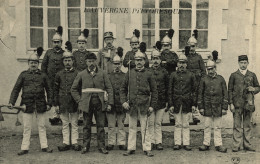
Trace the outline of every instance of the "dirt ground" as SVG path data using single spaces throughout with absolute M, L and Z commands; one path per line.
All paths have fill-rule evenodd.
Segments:
M 82 155 L 81 153 L 71 150 L 64 152 L 58 152 L 57 146 L 62 143 L 62 138 L 61 134 L 56 134 L 54 133 L 48 134 L 48 143 L 51 148 L 53 148 L 54 152 L 50 154 L 41 152 L 38 137 L 37 135 L 32 135 L 29 154 L 18 157 L 17 153 L 20 149 L 22 135 L 0 135 L 0 163 L 30 164 L 47 163 L 55 164 L 56 163 L 88 163 L 92 164 L 101 163 L 127 163 L 160 163 L 164 164 L 173 163 L 191 163 L 195 164 L 210 163 L 214 164 L 217 163 L 233 163 L 232 158 L 240 157 L 240 163 L 255 164 L 260 162 L 260 136 L 254 134 L 252 142 L 257 151 L 255 152 L 248 152 L 242 151 L 235 153 L 231 151 L 232 134 L 223 134 L 223 143 L 228 149 L 228 153 L 220 153 L 215 151 L 214 146 L 211 147 L 210 151 L 204 152 L 200 152 L 197 147 L 202 144 L 203 136 L 203 131 L 199 130 L 191 130 L 191 145 L 194 149 L 192 151 L 188 152 L 184 150 L 175 151 L 172 149 L 173 145 L 173 132 L 163 132 L 163 142 L 164 150 L 160 151 L 154 150 L 153 152 L 155 156 L 151 158 L 144 155 L 141 149 L 140 131 L 138 134 L 137 145 L 137 150 L 135 154 L 127 157 L 123 156 L 123 151 L 119 151 L 117 147 L 107 155 L 100 154 L 96 146 L 96 135 L 93 133 L 92 138 L 90 152 Z M 213 139 L 211 144 L 213 145 Z

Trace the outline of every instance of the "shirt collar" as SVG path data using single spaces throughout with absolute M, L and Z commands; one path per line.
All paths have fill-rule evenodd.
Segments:
M 244 75 L 247 73 L 247 69 L 245 70 L 243 70 L 239 68 L 240 73 Z

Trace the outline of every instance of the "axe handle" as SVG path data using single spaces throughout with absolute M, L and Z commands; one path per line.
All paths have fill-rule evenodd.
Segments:
M 25 108 L 21 106 L 13 106 L 13 108 L 18 110 L 18 114 L 21 110 L 24 111 L 25 111 Z M 2 105 L 4 104 L 0 105 L 0 107 L 10 107 L 7 105 Z

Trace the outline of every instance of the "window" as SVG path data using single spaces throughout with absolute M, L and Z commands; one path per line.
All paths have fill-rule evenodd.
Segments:
M 89 35 L 87 43 L 87 47 L 93 49 L 97 49 L 99 48 L 98 31 L 98 10 L 94 9 L 98 7 L 98 0 L 83 0 L 85 1 L 79 0 L 68 0 L 68 33 L 69 39 L 72 43 L 74 48 L 76 45 L 77 39 L 83 29 L 85 28 L 89 29 Z M 91 12 L 83 12 L 88 9 L 91 8 Z M 84 2 L 84 4 L 80 3 Z
M 151 9 L 152 8 L 159 9 L 159 12 L 156 11 L 155 14 L 151 12 L 141 14 L 143 18 L 142 22 L 143 26 L 142 32 L 143 30 L 143 41 L 148 43 L 148 48 L 151 48 L 155 43 L 155 41 L 159 40 L 161 41 L 164 36 L 169 29 L 172 28 L 175 30 L 174 39 L 173 37 L 172 44 L 178 49 L 183 49 L 186 45 L 188 40 L 191 36 L 194 29 L 198 29 L 198 49 L 208 49 L 208 20 L 209 4 L 209 0 L 150 0 L 152 1 L 147 0 L 143 0 L 143 8 L 147 8 Z M 180 14 L 175 14 L 178 12 Z M 178 37 L 177 40 L 175 37 Z
M 38 47 L 43 45 L 43 7 L 42 0 L 30 0 L 30 47 L 34 47 L 32 48 Z
M 155 40 L 155 13 L 146 12 L 148 13 L 142 13 L 142 41 L 146 43 L 147 48 L 152 48 L 154 46 Z M 143 0 L 143 9 L 148 9 L 155 8 L 155 0 Z
M 160 8 L 162 12 L 160 13 L 159 20 L 159 29 L 160 41 L 162 40 L 166 33 L 171 27 L 172 29 L 172 14 L 168 14 L 167 10 L 172 10 L 172 0 L 159 0 L 159 8 Z
M 55 34 L 57 27 L 61 24 L 60 19 L 60 0 L 48 0 L 47 3 L 48 1 L 47 6 L 48 4 L 47 12 L 48 18 L 47 16 L 48 28 L 48 48 L 52 48 L 52 39 L 54 34 Z
M 63 28 L 63 37 L 64 41 L 68 40 L 72 42 L 73 48 L 76 48 L 76 41 L 82 30 L 86 28 L 89 29 L 89 35 L 87 45 L 88 49 L 99 49 L 99 27 L 100 27 L 98 19 L 98 9 L 95 13 L 93 10 L 98 7 L 98 0 L 30 0 L 30 45 L 29 47 L 34 49 L 41 46 L 45 49 L 52 48 L 52 38 L 56 31 L 57 27 L 61 25 Z M 84 12 L 88 8 L 92 8 L 92 11 L 93 12 Z
M 192 34 L 195 27 L 198 31 L 198 48 L 203 49 L 207 49 L 208 47 L 208 15 L 209 1 L 207 0 L 180 0 L 179 3 L 179 49 L 183 49 L 187 43 L 187 41 Z

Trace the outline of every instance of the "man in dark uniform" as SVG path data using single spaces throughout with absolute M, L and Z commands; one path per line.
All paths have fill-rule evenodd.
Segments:
M 97 131 L 97 139 L 99 151 L 104 154 L 108 154 L 108 152 L 105 148 L 105 132 L 104 128 L 105 120 L 105 111 L 110 111 L 111 107 L 114 103 L 113 96 L 113 89 L 111 83 L 107 74 L 97 67 L 97 61 L 96 63 L 97 58 L 94 53 L 91 53 L 86 56 L 86 60 L 87 68 L 78 74 L 72 85 L 71 89 L 71 93 L 73 97 L 78 104 L 79 110 L 83 111 L 84 124 L 83 127 L 83 148 L 81 152 L 83 155 L 89 151 L 91 138 L 91 128 L 93 113 L 96 121 Z M 105 91 L 108 95 L 108 100 L 105 100 Z M 107 108 L 105 105 L 105 101 L 107 101 Z
M 222 142 L 221 132 L 222 126 L 222 116 L 227 114 L 228 104 L 228 96 L 226 83 L 223 77 L 222 76 L 217 74 L 216 71 L 216 67 L 215 62 L 209 59 L 207 63 L 207 69 L 208 75 L 203 77 L 201 80 L 199 88 L 198 97 L 198 107 L 200 112 L 204 117 L 204 138 L 203 145 L 199 147 L 199 151 L 204 151 L 209 150 L 211 139 L 211 129 L 214 128 L 214 141 L 215 149 L 220 152 L 225 153 L 227 152 L 227 148 L 223 147 Z
M 192 72 L 195 76 L 196 80 L 196 95 L 193 96 L 196 96 L 197 101 L 198 89 L 200 83 L 200 79 L 206 74 L 206 70 L 204 62 L 201 56 L 201 55 L 196 52 L 197 38 L 197 30 L 194 30 L 194 32 L 193 36 L 189 38 L 188 42 L 187 42 L 189 46 L 189 54 L 187 56 L 187 69 Z
M 65 69 L 60 71 L 56 74 L 54 88 L 54 107 L 59 114 L 60 112 L 60 115 L 62 122 L 63 145 L 59 146 L 58 147 L 59 151 L 65 151 L 70 149 L 70 142 L 72 145 L 72 149 L 76 150 L 74 151 L 79 151 L 80 147 L 77 142 L 78 138 L 78 106 L 77 104 L 71 95 L 71 91 L 70 91 L 72 84 L 78 73 L 73 66 L 74 57 L 72 56 L 71 52 L 64 52 L 63 55 L 63 61 L 65 68 Z M 69 123 L 71 123 L 71 131 L 70 128 Z M 71 137 L 70 134 L 70 130 L 71 132 Z
M 133 33 L 133 35 L 130 40 L 130 45 L 132 49 L 132 50 L 127 52 L 124 58 L 123 62 L 123 66 L 129 68 L 129 62 L 130 64 L 130 69 L 134 68 L 136 67 L 135 63 L 134 59 L 135 61 L 135 55 L 137 51 L 138 51 L 140 46 L 139 44 L 140 42 L 139 43 L 140 31 L 136 29 L 135 29 Z M 145 54 L 145 62 L 144 66 L 145 68 L 149 68 L 149 61 L 147 56 Z
M 123 155 L 127 156 L 135 153 L 136 145 L 137 120 L 139 115 L 141 125 L 142 143 L 142 147 L 144 152 L 148 157 L 152 157 L 150 135 L 148 126 L 151 126 L 147 122 L 148 117 L 152 113 L 154 108 L 156 105 L 158 96 L 157 91 L 156 83 L 154 78 L 151 72 L 144 67 L 145 61 L 145 56 L 141 51 L 137 51 L 135 55 L 135 62 L 136 68 L 129 70 L 125 77 L 120 89 L 120 96 L 122 105 L 126 109 L 129 114 L 129 126 L 128 147 L 128 151 Z
M 160 66 L 161 60 L 160 52 L 158 50 L 154 49 L 151 54 L 151 60 L 153 64 L 151 68 L 149 69 L 152 73 L 155 79 L 157 87 L 158 95 L 158 97 L 156 105 L 154 109 L 154 111 L 151 115 L 149 120 L 149 124 L 151 124 L 151 128 L 149 128 L 149 130 L 151 134 L 151 139 L 152 149 L 163 150 L 162 143 L 162 132 L 161 125 L 164 113 L 167 109 L 168 95 L 168 82 L 169 78 L 168 77 L 168 73 L 165 68 L 164 68 Z
M 161 58 L 162 62 L 161 63 L 162 67 L 163 67 L 167 70 L 169 75 L 171 75 L 172 72 L 176 71 L 177 64 L 178 60 L 178 56 L 177 55 L 174 51 L 170 51 L 170 50 L 172 47 L 172 38 L 174 34 L 174 30 L 173 29 L 169 29 L 169 30 L 166 34 L 164 38 L 163 38 L 161 42 L 162 46 Z
M 234 153 L 240 150 L 241 143 L 243 142 L 243 149 L 250 151 L 255 151 L 250 141 L 251 139 L 252 126 L 250 121 L 251 121 L 252 114 L 255 110 L 254 101 L 254 95 L 258 93 L 260 89 L 259 83 L 255 74 L 247 69 L 248 64 L 249 64 L 247 55 L 242 55 L 238 57 L 239 70 L 231 74 L 229 79 L 228 90 L 230 109 L 233 114 L 234 121 L 233 138 L 233 147 L 232 149 Z
M 175 143 L 174 150 L 178 150 L 181 149 L 181 145 L 183 145 L 185 150 L 189 151 L 193 148 L 190 147 L 190 140 L 189 117 L 189 113 L 195 108 L 194 103 L 195 105 L 195 100 L 193 95 L 195 94 L 195 78 L 193 74 L 189 71 L 186 69 L 187 65 L 187 59 L 185 55 L 181 54 L 179 57 L 177 65 L 178 65 L 178 67 L 177 71 L 172 73 L 170 77 L 168 93 L 170 112 L 170 114 L 174 115 L 175 119 L 174 141 Z
M 51 88 L 53 90 L 56 73 L 63 69 L 64 69 L 62 58 L 64 51 L 61 47 L 62 43 L 62 31 L 63 31 L 61 26 L 59 26 L 56 32 L 53 37 L 52 42 L 53 40 L 53 49 L 51 49 L 47 50 L 42 62 L 41 69 L 44 73 L 46 73 L 50 82 Z M 50 121 L 52 125 L 56 125 L 60 123 L 61 121 L 58 114 L 57 113 L 54 108 L 54 113 L 53 118 L 49 118 L 49 122 Z M 54 97 L 53 94 L 52 97 Z M 53 101 L 52 104 L 54 103 Z
M 89 30 L 88 29 L 84 29 L 81 33 L 77 40 L 77 45 L 78 49 L 71 54 L 74 56 L 74 66 L 77 71 L 80 72 L 86 69 L 87 67 L 85 60 L 87 55 L 91 53 L 90 52 L 86 50 L 87 39 L 89 34 Z M 82 111 L 79 111 L 78 125 L 79 124 L 80 126 L 83 122 L 83 116 Z
M 77 45 L 78 49 L 75 51 L 74 51 L 72 55 L 74 56 L 75 61 L 74 66 L 75 64 L 75 69 L 79 72 L 80 72 L 87 68 L 87 66 L 85 60 L 86 57 L 90 52 L 86 50 L 87 39 L 88 37 L 89 31 L 88 29 L 84 29 L 81 33 L 82 34 L 78 37 L 77 41 Z
M 21 106 L 25 105 L 26 109 L 23 114 L 23 120 L 24 126 L 23 139 L 20 152 L 18 152 L 18 155 L 23 155 L 28 153 L 30 144 L 31 131 L 33 122 L 33 116 L 35 113 L 38 126 L 40 142 L 42 151 L 50 153 L 53 151 L 48 147 L 47 140 L 45 124 L 45 112 L 51 109 L 52 101 L 52 93 L 48 79 L 47 75 L 38 69 L 39 63 L 39 59 L 37 54 L 32 54 L 28 60 L 29 70 L 24 71 L 20 74 L 14 87 L 11 94 L 9 102 L 9 108 L 12 109 L 19 95 L 19 93 L 22 89 L 22 95 Z M 46 103 L 45 92 L 47 93 L 47 101 Z
M 116 47 L 113 46 L 114 37 L 112 32 L 105 32 L 104 35 L 104 41 L 106 44 L 106 46 L 100 50 L 99 51 L 97 55 L 98 61 L 98 66 L 103 70 L 108 73 L 110 73 L 114 71 L 113 68 L 113 58 L 117 55 L 116 52 L 117 51 Z
M 120 101 L 120 87 L 123 82 L 125 75 L 126 74 L 121 71 L 122 62 L 121 58 L 117 55 L 113 58 L 113 63 L 114 71 L 108 74 L 113 88 L 114 94 L 114 105 L 111 111 L 107 112 L 108 126 L 108 145 L 107 150 L 112 150 L 114 146 L 114 145 L 118 145 L 120 150 L 126 150 L 126 145 L 125 147 L 126 141 L 126 134 L 124 130 L 124 121 L 126 116 L 125 112 L 122 107 L 122 105 Z M 118 126 L 118 133 L 116 133 L 116 122 Z

